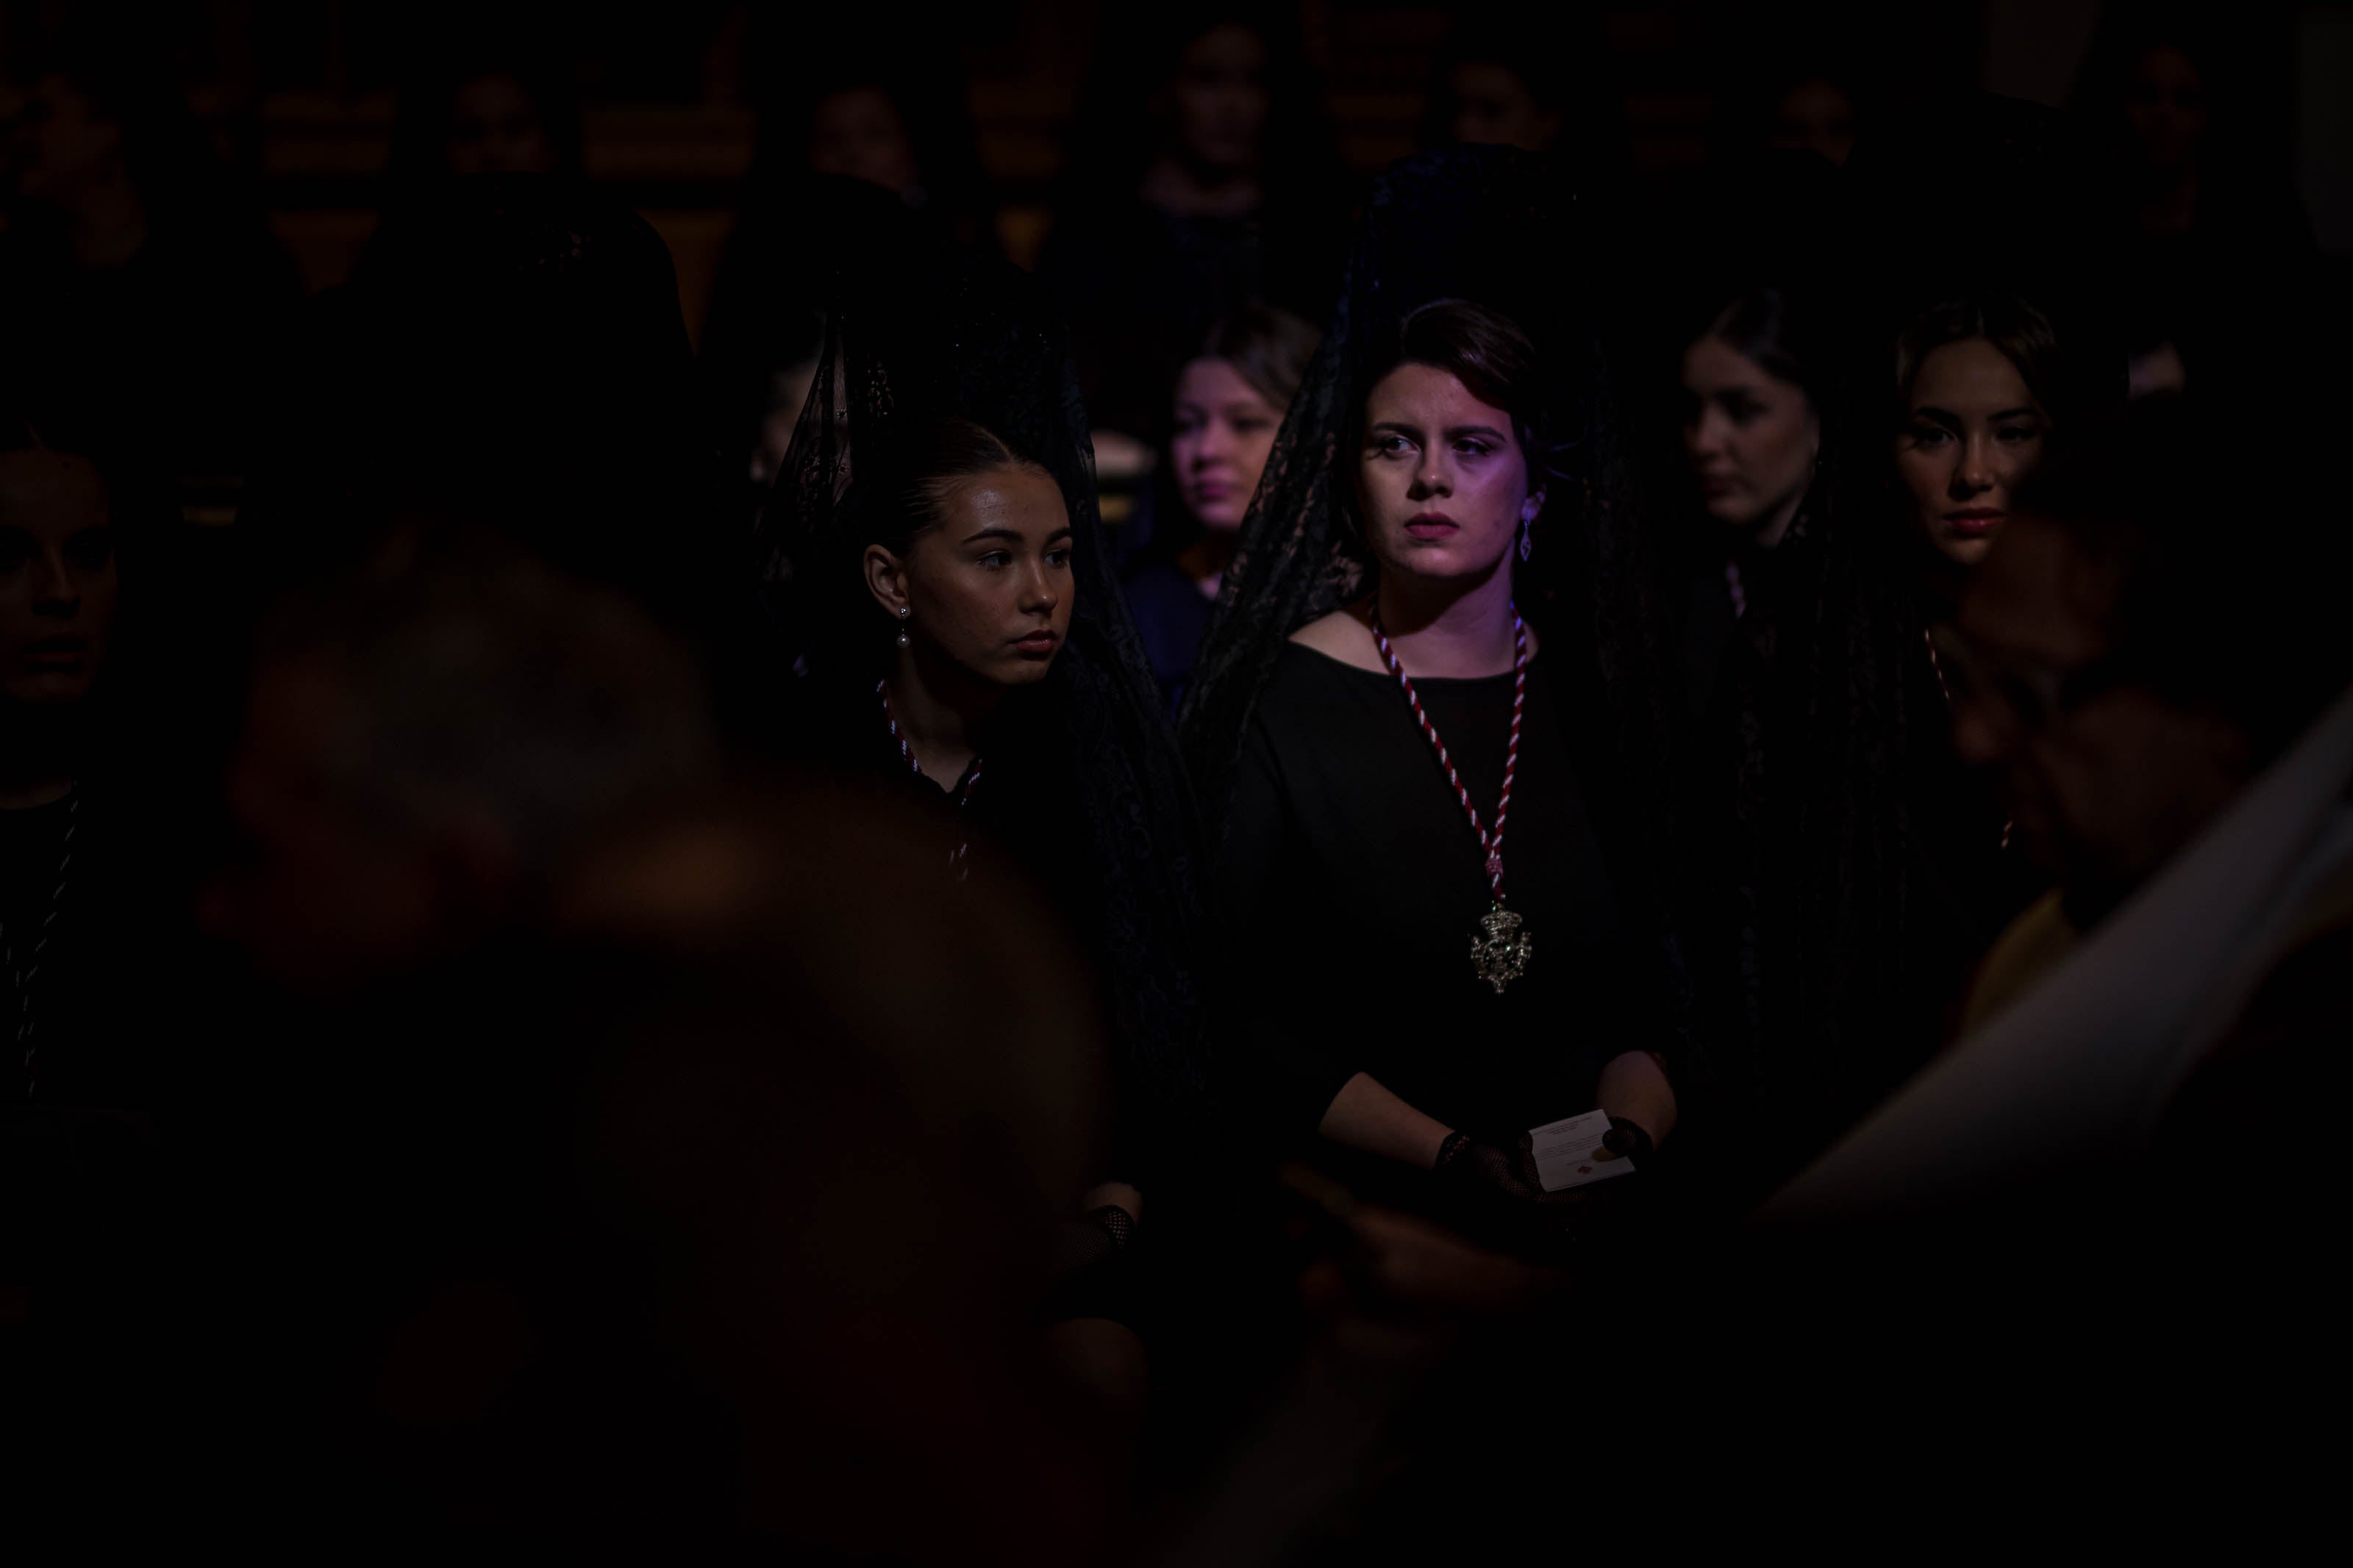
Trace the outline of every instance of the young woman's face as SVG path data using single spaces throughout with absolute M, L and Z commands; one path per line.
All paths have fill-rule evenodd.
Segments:
M 102 178 L 111 161 L 121 156 L 124 132 L 120 124 L 97 114 L 88 99 L 65 77 L 52 73 L 37 79 L 26 93 L 22 110 L 8 136 L 7 161 L 16 195 L 31 202 L 59 205 L 69 203 Z
M 943 503 L 940 521 L 913 542 L 903 561 L 877 545 L 867 551 L 867 582 L 876 599 L 915 641 L 980 679 L 1002 686 L 1029 685 L 1044 679 L 1067 637 L 1074 598 L 1071 565 L 1072 531 L 1062 494 L 1053 479 L 1035 470 L 1006 468 L 956 481 Z
M 2049 418 L 2013 363 L 1987 339 L 1968 339 L 1939 346 L 1923 358 L 1914 381 L 1905 427 L 1896 438 L 1895 468 L 1913 505 L 1914 523 L 1932 550 L 1964 567 L 1972 567 L 1982 558 L 2010 514 L 2014 490 L 2041 460 Z
M 1542 502 L 1541 493 L 1531 493 L 1528 467 L 1507 412 L 1481 402 L 1451 373 L 1410 363 L 1391 372 L 1376 384 L 1366 405 L 1366 432 L 1358 467 L 1358 496 L 1368 545 L 1384 571 L 1435 580 L 1482 578 L 1505 562 L 1525 520 L 1532 520 Z
M 1710 335 L 1694 342 L 1683 356 L 1684 442 L 1704 507 L 1715 520 L 1742 530 L 1786 528 L 1810 483 L 1820 447 L 1820 422 L 1805 392 L 1796 384 L 1774 375 L 1721 339 Z
M 887 92 L 878 87 L 860 86 L 837 90 L 819 101 L 812 120 L 809 163 L 812 173 L 857 178 L 904 196 L 921 182 L 912 138 L 898 108 Z
M 115 617 L 119 587 L 105 487 L 96 469 L 83 458 L 47 452 L 19 452 L 0 456 L 0 695 L 10 706 L 51 707 L 76 704 L 87 696 L 103 668 Z
M 2136 62 L 2126 89 L 2126 110 L 2132 133 L 2146 168 L 2168 174 L 2188 163 L 2195 155 L 2207 128 L 2208 110 L 2202 78 L 2195 62 L 2179 47 L 2163 44 L 2147 50 Z
M 1195 162 L 1211 170 L 1242 170 L 1254 166 L 1271 103 L 1265 79 L 1269 60 L 1265 43 L 1252 29 L 1240 23 L 1224 23 L 1209 30 L 1183 49 L 1170 88 L 1177 142 Z
M 1524 79 L 1502 61 L 1465 60 L 1452 68 L 1448 84 L 1457 106 L 1451 133 L 1458 143 L 1510 145 L 1533 153 L 1544 153 L 1559 132 L 1562 117 L 1557 110 L 1546 110 L 1534 96 Z
M 1285 411 L 1272 404 L 1225 360 L 1203 357 L 1188 363 L 1180 375 L 1175 393 L 1172 456 L 1177 487 L 1187 510 L 1207 530 L 1229 532 L 1240 527 L 1261 475 Z
M 538 108 L 524 85 L 512 75 L 494 72 L 463 83 L 453 96 L 447 153 L 451 173 L 460 175 L 491 173 L 551 174 L 556 170 L 556 153 Z
M 1767 142 L 1775 149 L 1812 151 L 1834 164 L 1843 165 L 1852 153 L 1857 137 L 1855 105 L 1846 90 L 1824 77 L 1807 78 L 1789 88 L 1776 103 Z

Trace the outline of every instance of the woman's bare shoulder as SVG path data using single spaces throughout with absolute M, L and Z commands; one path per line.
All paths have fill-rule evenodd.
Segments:
M 1385 668 L 1362 605 L 1350 605 L 1332 612 L 1300 627 L 1291 635 L 1290 640 L 1340 662 L 1362 668 L 1379 670 Z

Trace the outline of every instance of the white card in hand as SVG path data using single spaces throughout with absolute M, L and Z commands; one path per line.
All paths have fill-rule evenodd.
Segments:
M 1599 1110 L 1532 1129 L 1530 1135 L 1543 1190 L 1553 1193 L 1631 1173 L 1636 1168 L 1631 1158 L 1609 1154 L 1602 1147 L 1602 1140 L 1610 1129 L 1608 1112 Z

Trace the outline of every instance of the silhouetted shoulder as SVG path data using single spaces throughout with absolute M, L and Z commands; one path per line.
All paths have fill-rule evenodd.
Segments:
M 1361 668 L 1378 671 L 1386 668 L 1360 606 L 1347 606 L 1314 620 L 1293 633 L 1289 640 L 1343 663 Z

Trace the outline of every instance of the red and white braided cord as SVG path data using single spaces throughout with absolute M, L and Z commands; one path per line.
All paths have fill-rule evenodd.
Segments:
M 911 746 L 897 722 L 887 691 L 887 681 L 878 681 L 877 689 L 891 736 L 898 745 L 902 758 L 918 778 L 929 781 L 913 753 Z M 976 754 L 956 794 L 955 801 L 961 826 L 963 814 L 982 776 L 982 759 Z M 959 841 L 948 857 L 949 867 L 959 882 L 968 876 L 969 831 L 967 826 L 960 833 Z
M 1451 757 L 1424 708 L 1413 683 L 1401 666 L 1381 626 L 1377 610 L 1371 618 L 1371 630 L 1382 656 L 1403 689 L 1415 718 L 1455 793 L 1485 856 L 1485 867 L 1493 897 L 1501 901 L 1503 879 L 1502 847 L 1516 770 L 1525 705 L 1527 661 L 1525 626 L 1514 606 L 1514 690 L 1506 761 L 1493 833 L 1483 826 Z

